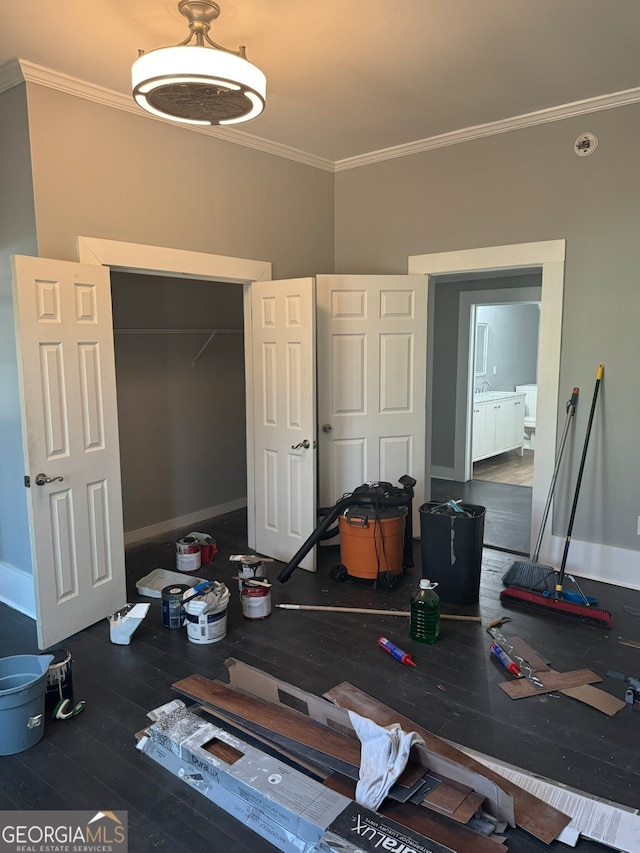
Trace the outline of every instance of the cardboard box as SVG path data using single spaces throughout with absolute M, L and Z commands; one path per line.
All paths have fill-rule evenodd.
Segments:
M 185 708 L 177 709 L 175 701 L 150 713 L 157 719 L 138 742 L 138 749 L 269 841 L 284 853 L 311 853 L 333 851 L 344 853 L 384 849 L 393 853 L 451 853 L 450 849 L 427 839 L 331 790 L 318 782 Z

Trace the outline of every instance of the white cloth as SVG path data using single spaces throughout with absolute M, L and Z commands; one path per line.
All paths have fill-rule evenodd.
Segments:
M 416 743 L 424 744 L 422 737 L 415 732 L 405 733 L 397 722 L 387 727 L 380 726 L 370 719 L 363 717 L 352 711 L 348 711 L 351 722 L 361 743 L 361 757 L 359 779 L 356 788 L 356 802 L 365 807 L 376 810 L 384 800 L 392 786 L 405 769 L 409 756 L 411 746 Z

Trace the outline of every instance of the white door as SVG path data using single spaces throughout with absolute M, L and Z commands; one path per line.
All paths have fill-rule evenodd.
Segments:
M 315 283 L 313 278 L 295 280 L 254 282 L 251 286 L 251 318 L 253 410 L 247 417 L 252 417 L 254 426 L 255 548 L 258 554 L 289 562 L 316 527 L 316 399 L 315 376 Z M 301 569 L 316 570 L 315 547 L 300 564 Z
M 13 282 L 27 489 L 39 648 L 47 648 L 98 621 L 126 604 L 123 525 L 116 393 L 109 272 L 106 268 L 18 255 L 13 260 Z
M 320 503 L 330 507 L 340 498 L 365 482 L 376 481 L 395 483 L 406 473 L 415 478 L 414 523 L 425 493 L 425 427 L 427 311 L 425 278 L 420 275 L 400 275 L 378 276 L 359 275 L 337 276 L 317 276 L 319 468 Z

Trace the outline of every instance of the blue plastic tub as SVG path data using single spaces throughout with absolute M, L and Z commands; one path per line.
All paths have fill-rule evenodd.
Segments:
M 44 654 L 42 655 L 22 655 L 0 658 L 0 755 L 12 755 L 28 749 L 40 740 L 44 733 L 44 718 L 45 694 L 49 665 L 54 659 L 54 655 Z

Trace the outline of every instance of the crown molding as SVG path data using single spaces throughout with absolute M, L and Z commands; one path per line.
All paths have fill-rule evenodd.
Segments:
M 345 171 L 442 147 L 464 143 L 482 138 L 640 102 L 640 87 L 619 92 L 574 102 L 560 106 L 524 114 L 507 119 L 467 128 L 364 154 L 334 162 L 242 131 L 214 127 L 182 126 L 182 129 L 214 137 L 238 145 L 250 148 L 333 173 Z M 130 96 L 48 69 L 26 60 L 17 59 L 0 68 L 0 93 L 24 82 L 37 84 L 134 114 L 139 117 L 161 122 L 176 127 L 176 123 L 142 111 Z
M 337 161 L 335 165 L 335 173 L 383 161 L 412 155 L 421 152 L 522 129 L 542 124 L 636 103 L 640 100 L 640 87 L 619 92 L 574 102 L 560 106 L 520 115 L 507 119 L 455 131 L 397 146 L 376 151 Z
M 51 69 L 46 68 L 19 58 L 0 69 L 0 92 L 24 82 L 40 85 L 100 104 L 108 106 L 134 114 L 139 117 L 157 121 L 186 130 L 214 137 L 238 145 L 278 156 L 330 172 L 334 172 L 334 162 L 285 145 L 270 141 L 235 129 L 231 130 L 218 127 L 209 127 L 178 125 L 170 120 L 147 113 L 137 106 L 132 97 L 73 77 Z

